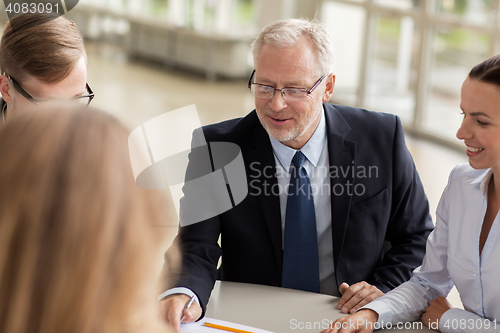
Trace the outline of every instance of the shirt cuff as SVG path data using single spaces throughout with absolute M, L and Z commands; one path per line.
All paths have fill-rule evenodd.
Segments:
M 194 300 L 201 306 L 198 298 L 196 294 L 191 290 L 187 288 L 183 287 L 175 287 L 177 288 L 172 288 L 164 292 L 158 296 L 158 302 L 165 298 L 166 297 L 175 294 L 182 294 L 186 295 L 190 297 L 194 296 Z
M 383 328 L 388 323 L 392 323 L 393 316 L 388 306 L 381 301 L 375 300 L 370 303 L 358 309 L 356 312 L 361 310 L 364 309 L 370 309 L 376 312 L 378 315 L 377 325 L 381 325 L 378 327 Z

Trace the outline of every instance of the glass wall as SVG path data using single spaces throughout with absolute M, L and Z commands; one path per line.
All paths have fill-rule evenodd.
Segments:
M 415 20 L 410 17 L 396 17 L 380 14 L 376 20 L 374 36 L 374 47 L 373 56 L 371 60 L 371 70 L 367 80 L 366 99 L 365 104 L 368 109 L 378 109 L 399 115 L 405 123 L 409 123 L 413 120 L 416 101 L 415 91 L 417 74 L 418 50 L 420 35 L 415 26 Z
M 156 0 L 86 0 L 85 5 L 97 7 L 135 17 L 144 17 L 146 22 L 160 22 L 159 26 L 179 27 L 182 32 L 192 30 L 206 38 L 208 44 L 221 36 L 227 39 L 244 41 L 247 45 L 258 30 L 266 24 L 279 18 L 294 17 L 316 17 L 326 24 L 332 36 L 336 49 L 336 88 L 332 98 L 333 102 L 352 105 L 377 111 L 397 114 L 402 119 L 407 131 L 449 142 L 456 142 L 455 132 L 461 121 L 459 105 L 460 101 L 460 87 L 468 72 L 474 65 L 500 51 L 499 0 Z M 115 34 L 130 35 L 126 22 L 120 25 L 116 23 L 119 19 L 112 17 L 101 21 L 102 30 L 117 30 Z M 172 51 L 172 45 L 160 45 L 162 55 Z M 242 52 L 235 52 L 233 57 L 243 58 Z M 90 30 L 99 24 L 88 24 Z M 164 36 L 158 33 L 161 40 L 165 40 Z
M 82 5 L 102 9 L 107 9 L 114 13 L 127 14 L 144 17 L 146 19 L 158 19 L 172 25 L 206 31 L 222 31 L 227 32 L 244 31 L 250 29 L 253 31 L 255 23 L 255 17 L 254 0 L 88 0 Z
M 488 51 L 491 40 L 488 34 L 480 33 L 457 27 L 440 26 L 435 28 L 431 38 L 432 46 L 431 64 L 429 74 L 429 91 L 427 104 L 423 111 L 422 125 L 423 129 L 443 138 L 454 138 L 456 131 L 459 127 L 462 119 L 459 106 L 461 85 L 472 67 L 488 57 Z
M 465 21 L 482 24 L 494 17 L 490 16 L 495 8 L 494 4 L 495 0 L 436 0 L 435 5 L 436 14 L 444 14 L 450 15 Z
M 402 9 L 406 9 L 419 8 L 421 4 L 421 0 L 375 0 L 375 3 L 379 5 L 389 7 Z
M 360 82 L 360 75 L 362 71 L 362 54 L 364 46 L 364 27 L 366 19 L 366 13 L 361 8 L 341 3 L 327 2 L 323 4 L 321 12 L 321 20 L 325 23 L 329 30 L 335 47 L 335 66 L 336 82 L 333 99 L 341 101 L 345 104 L 352 105 L 357 104 L 359 94 Z
M 499 0 L 367 0 L 363 1 L 345 0 L 329 0 L 324 2 L 322 11 L 326 11 L 331 15 L 342 15 L 342 11 L 355 11 L 366 18 L 361 29 L 355 29 L 353 34 L 349 25 L 341 33 L 348 31 L 354 41 L 350 42 L 347 36 L 342 47 L 337 49 L 337 53 L 343 53 L 347 50 L 357 64 L 347 63 L 356 79 L 347 95 L 334 93 L 333 98 L 336 102 L 356 105 L 361 107 L 383 112 L 390 112 L 400 116 L 408 132 L 419 134 L 452 144 L 458 144 L 455 135 L 462 119 L 460 107 L 460 91 L 462 83 L 473 66 L 498 52 L 500 39 L 499 18 Z M 333 36 L 340 33 L 334 28 L 330 23 L 329 27 Z M 341 77 L 337 77 L 337 85 L 342 88 Z M 358 36 L 358 30 L 362 30 L 362 37 Z M 347 56 L 339 55 L 339 61 Z M 328 24 L 327 19 L 322 15 L 323 20 Z

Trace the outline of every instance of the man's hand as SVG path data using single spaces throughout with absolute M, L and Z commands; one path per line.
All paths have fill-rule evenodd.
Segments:
M 184 294 L 174 294 L 160 301 L 161 312 L 162 316 L 166 321 L 174 330 L 176 333 L 180 332 L 180 326 L 183 309 L 190 299 L 190 297 Z M 197 302 L 193 302 L 189 308 L 185 310 L 184 314 L 183 323 L 188 323 L 196 321 L 200 317 L 202 313 L 202 309 Z
M 443 296 L 439 296 L 439 297 L 431 301 L 429 306 L 427 307 L 425 312 L 421 318 L 422 322 L 428 327 L 434 330 L 439 331 L 439 321 L 445 312 L 453 307 L 449 301 Z
M 337 308 L 344 313 L 354 313 L 356 310 L 372 301 L 377 298 L 384 295 L 376 286 L 371 285 L 364 281 L 363 281 L 350 286 L 345 282 L 340 285 L 339 290 L 342 295 L 341 299 L 339 300 Z
M 322 331 L 321 333 L 353 333 L 357 332 L 364 333 L 369 333 L 373 332 L 374 326 L 378 319 L 378 314 L 374 311 L 370 309 L 364 309 L 354 314 L 340 318 L 331 324 L 329 328 Z

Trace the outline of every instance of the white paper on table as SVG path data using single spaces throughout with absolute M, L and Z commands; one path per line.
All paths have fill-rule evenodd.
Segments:
M 273 333 L 273 332 L 252 327 L 238 324 L 226 321 L 206 317 L 201 320 L 197 322 L 193 323 L 185 324 L 181 324 L 181 333 L 202 333 L 204 332 L 209 333 L 228 332 L 222 330 L 209 327 L 202 325 L 207 322 L 219 325 L 233 328 L 248 331 L 254 333 Z

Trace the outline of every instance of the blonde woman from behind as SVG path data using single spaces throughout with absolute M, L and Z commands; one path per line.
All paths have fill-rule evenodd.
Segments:
M 155 302 L 157 293 L 154 266 L 158 259 L 160 239 L 152 226 L 164 224 L 168 216 L 162 197 L 154 191 L 142 189 L 135 184 L 131 169 L 127 144 L 128 132 L 113 118 L 99 111 L 72 106 L 58 106 L 50 109 L 27 112 L 8 123 L 0 132 L 0 333 L 74 333 L 165 332 Z

